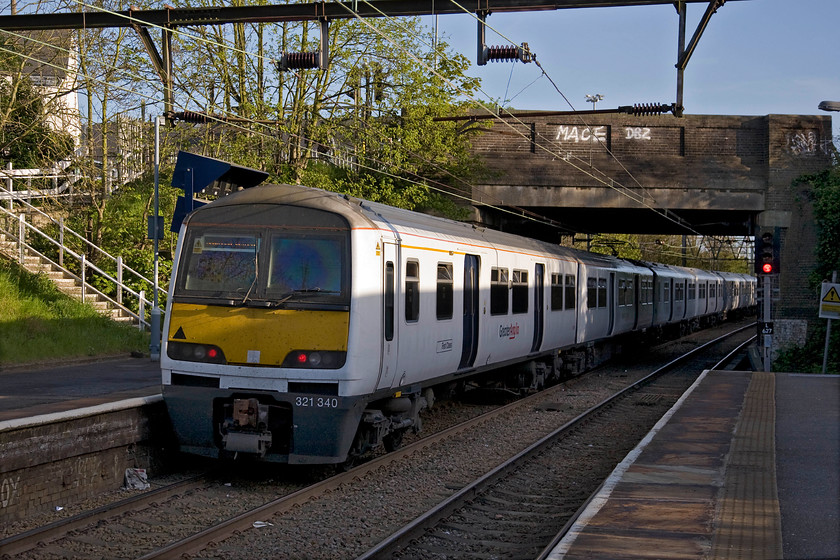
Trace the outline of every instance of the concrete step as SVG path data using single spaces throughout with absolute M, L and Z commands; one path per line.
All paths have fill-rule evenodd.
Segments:
M 45 274 L 56 286 L 59 290 L 71 297 L 81 301 L 82 293 L 82 288 L 79 281 L 69 274 L 59 269 L 47 261 L 36 255 L 25 255 L 23 267 L 30 272 L 37 274 Z M 98 312 L 118 322 L 129 323 L 134 322 L 134 318 L 122 309 L 115 308 L 111 302 L 88 289 L 85 296 L 85 301 L 89 304 Z M 18 255 L 18 248 L 15 241 L 5 241 L 5 234 L 0 239 L 0 252 L 4 252 L 11 257 L 17 259 Z
M 46 272 L 47 277 L 54 281 L 69 280 L 73 282 L 77 280 L 68 273 L 61 270 L 56 270 L 54 269 Z

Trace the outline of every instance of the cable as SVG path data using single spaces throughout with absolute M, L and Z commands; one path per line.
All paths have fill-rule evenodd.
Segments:
M 400 180 L 452 196 L 472 202 L 477 202 L 468 197 L 452 193 L 451 188 L 447 189 L 428 184 L 427 182 L 423 182 L 390 173 L 382 169 L 376 169 L 363 164 L 356 164 L 360 167 L 370 171 L 376 173 Z M 10 54 L 21 56 L 42 65 L 52 67 L 61 70 L 65 70 L 65 68 L 56 64 L 35 58 L 29 55 L 21 54 L 11 50 L 0 47 L 0 51 L 4 51 Z M 255 131 L 210 115 L 204 115 L 208 120 L 213 121 L 246 131 L 251 132 Z M 94 78 L 84 73 L 80 73 L 81 76 L 95 83 L 99 83 L 111 87 L 125 91 L 135 93 L 131 90 Z M 519 215 L 516 211 L 500 207 L 489 206 L 498 211 Z M 290 133 L 290 135 L 300 140 L 311 140 L 301 135 Z M 387 166 L 387 163 L 365 155 L 365 158 Z M 260 132 L 255 133 L 271 138 L 275 138 L 275 135 L 270 135 Z M 68 49 L 64 49 L 50 45 L 57 50 L 63 50 L 70 52 Z M 557 225 L 552 221 L 550 222 L 543 222 L 547 225 Z M 146 96 L 156 102 L 157 99 Z M 359 156 L 354 151 L 350 153 Z M 113 68 L 120 69 L 114 65 Z M 144 94 L 137 94 L 142 97 Z
M 615 186 L 616 182 L 611 180 L 610 182 L 605 181 L 594 175 L 585 169 L 572 163 L 569 158 L 564 158 L 545 147 L 540 144 L 539 148 L 555 157 L 558 157 L 573 167 L 578 171 L 609 188 L 610 188 L 623 195 L 644 207 L 661 215 L 667 219 L 680 225 L 684 225 L 669 217 L 666 213 L 662 213 L 646 203 L 644 199 L 637 196 L 631 191 L 621 190 Z M 451 85 L 451 82 L 441 75 L 434 69 L 430 67 L 411 53 L 406 53 L 416 61 L 421 64 L 427 69 Z M 352 12 L 350 8 L 344 4 L 339 4 L 346 10 L 355 15 L 356 18 L 375 31 L 377 31 L 356 13 Z M 524 138 L 526 137 L 514 128 L 504 119 L 502 123 L 510 128 L 518 135 Z M 477 103 L 491 114 L 495 114 L 487 106 L 476 100 Z M 389 17 L 368 2 L 365 2 L 372 8 L 378 11 L 384 17 Z M 396 47 L 400 47 L 390 37 L 384 36 L 385 39 L 392 43 Z M 459 4 L 453 0 L 453 3 L 458 6 L 467 13 L 469 12 Z M 558 90 L 571 107 L 571 104 L 558 88 Z M 619 183 L 617 184 L 623 189 L 628 189 Z M 523 125 L 526 124 L 520 120 L 519 123 Z M 541 70 L 545 73 L 545 71 L 541 66 Z
M 618 192 L 639 203 L 644 205 L 644 199 L 640 199 L 636 198 L 629 193 L 621 191 L 615 187 L 615 181 L 606 182 L 589 173 L 581 168 L 573 164 L 567 159 L 563 158 L 565 161 L 580 171 L 587 174 L 594 179 L 609 187 L 614 189 Z M 224 44 L 217 41 L 209 41 L 200 37 L 196 37 L 195 35 L 185 34 L 186 36 L 194 39 L 199 41 L 203 41 L 210 44 L 218 46 L 224 49 L 247 54 L 251 56 L 259 56 L 240 49 L 232 48 Z M 370 25 L 357 15 L 355 16 L 361 20 L 366 25 L 374 31 L 382 36 L 392 44 L 400 48 L 402 47 L 396 43 L 391 37 Z M 426 64 L 412 55 L 411 56 L 416 60 L 428 68 L 428 65 L 424 65 Z M 438 76 L 442 78 L 451 85 L 455 85 L 450 82 L 451 81 L 444 79 L 439 73 L 435 72 Z M 80 4 L 98 9 L 101 9 L 89 5 L 79 1 Z M 550 79 L 550 76 L 548 76 L 544 69 L 540 65 L 540 67 L 544 74 Z M 658 211 L 648 205 L 645 205 L 653 211 Z M 545 150 L 551 154 L 556 156 L 557 155 L 549 150 Z M 562 94 L 558 87 L 554 83 L 556 89 Z M 676 223 L 680 223 L 675 220 L 669 218 Z M 482 105 L 486 109 L 489 111 L 488 107 Z M 602 176 L 606 176 L 607 174 L 601 173 Z M 186 91 L 190 91 L 186 88 L 182 88 Z M 189 97 L 192 101 L 192 97 L 190 94 Z M 301 135 L 299 139 L 304 139 Z M 668 218 L 667 214 L 665 214 L 665 217 Z M 275 59 L 268 59 L 273 61 Z M 633 175 L 628 173 L 631 177 Z M 474 203 L 478 201 L 473 200 Z M 106 9 L 101 11 L 107 11 Z M 517 131 L 514 129 L 515 133 Z M 571 106 L 571 103 L 568 104 Z

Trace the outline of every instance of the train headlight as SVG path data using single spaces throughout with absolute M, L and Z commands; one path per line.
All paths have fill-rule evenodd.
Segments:
M 220 348 L 214 345 L 199 344 L 171 341 L 169 341 L 167 348 L 167 355 L 172 359 L 176 360 L 200 362 L 213 363 L 227 363 L 224 354 Z
M 312 369 L 338 369 L 342 367 L 346 360 L 346 352 L 338 351 L 294 350 L 288 354 L 281 365 L 281 367 Z

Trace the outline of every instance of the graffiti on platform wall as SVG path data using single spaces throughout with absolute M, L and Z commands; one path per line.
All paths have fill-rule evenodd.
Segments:
M 0 507 L 5 508 L 13 505 L 18 495 L 18 487 L 20 480 L 20 475 L 15 478 L 4 478 L 0 484 Z

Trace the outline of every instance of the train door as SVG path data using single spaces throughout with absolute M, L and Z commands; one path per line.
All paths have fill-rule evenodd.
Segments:
M 637 329 L 639 324 L 640 308 L 642 297 L 640 274 L 634 274 L 633 293 L 633 299 L 634 317 L 633 330 Z
M 544 322 L 544 273 L 545 265 L 540 263 L 535 265 L 534 284 L 534 334 L 531 352 L 537 352 L 542 345 Z
M 397 309 L 400 299 L 397 295 L 397 290 L 399 285 L 399 245 L 392 242 L 383 241 L 383 264 L 382 277 L 383 281 L 382 300 L 382 328 L 381 367 L 377 388 L 386 388 L 392 386 L 396 372 L 398 353 L 398 320 L 399 314 Z
M 609 295 L 606 304 L 609 310 L 609 327 L 607 332 L 611 335 L 613 333 L 615 322 L 616 304 L 616 300 L 615 296 L 616 292 L 616 280 L 615 273 L 611 271 L 609 278 L 609 287 L 607 292 Z
M 479 286 L 478 282 L 479 268 L 479 256 L 467 254 L 464 261 L 463 314 L 463 343 L 459 369 L 472 367 L 477 354 L 479 326 Z

